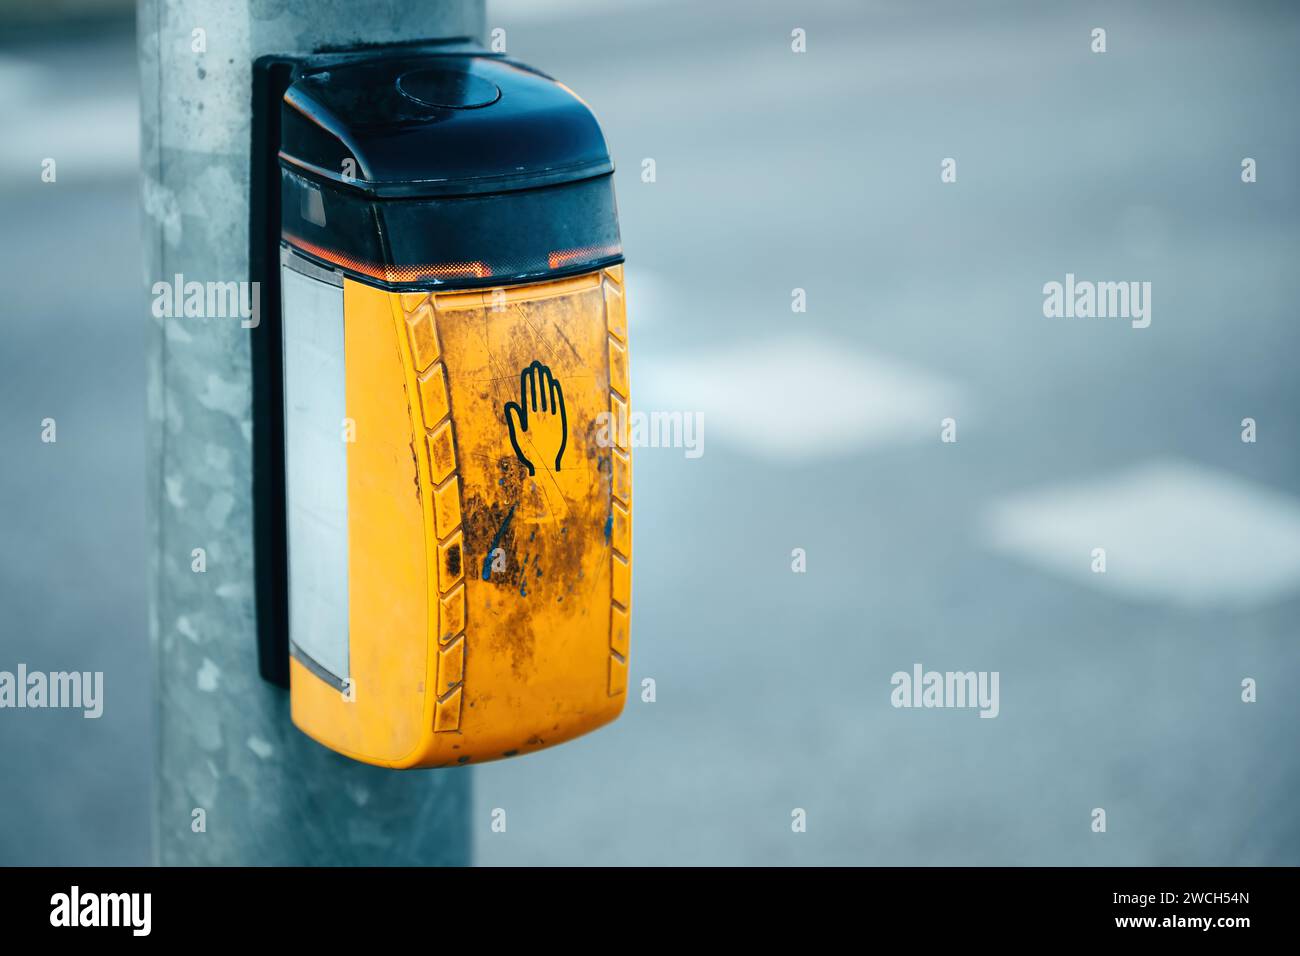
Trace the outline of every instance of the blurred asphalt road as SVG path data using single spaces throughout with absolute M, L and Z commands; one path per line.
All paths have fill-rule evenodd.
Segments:
M 0 111 L 8 131 L 0 145 L 0 261 L 4 292 L 0 305 L 0 446 L 0 670 L 12 672 L 23 662 L 32 670 L 104 671 L 104 714 L 85 720 L 78 710 L 0 710 L 0 864 L 141 864 L 149 862 L 153 689 L 146 624 L 145 443 L 145 323 L 135 162 L 137 118 L 133 36 L 126 23 L 119 29 L 0 48 Z M 41 421 L 56 420 L 56 443 L 41 443 Z M 41 182 L 41 160 L 55 158 L 56 182 Z
M 1299 864 L 1300 706 L 1300 446 L 1297 303 L 1300 9 L 1287 4 L 961 4 L 710 4 L 562 4 L 548 17 L 518 0 L 489 6 L 488 26 L 506 28 L 509 52 L 558 76 L 596 109 L 616 158 L 629 290 L 635 408 L 704 412 L 705 455 L 652 447 L 636 452 L 633 689 L 653 678 L 656 702 L 631 698 L 620 722 L 561 748 L 474 769 L 475 860 L 485 863 Z M 152 695 L 145 624 L 144 339 L 133 150 L 134 51 L 126 31 L 0 50 L 0 102 L 17 137 L 0 146 L 4 339 L 0 343 L 0 501 L 0 668 L 105 670 L 108 706 L 99 722 L 65 712 L 0 712 L 0 863 L 147 861 Z M 890 674 L 925 669 L 1000 671 L 1001 714 L 892 708 Z M 1043 283 L 1080 279 L 1152 282 L 1152 322 L 1043 318 Z M 39 159 L 61 156 L 57 185 L 39 183 Z M 57 445 L 38 441 L 45 416 L 58 419 Z M 1090 572 L 1092 547 L 1108 548 L 1106 575 Z M 789 52 L 793 26 L 807 29 L 808 53 Z M 939 183 L 942 158 L 958 160 L 957 183 Z M 1108 53 L 1089 52 L 1089 32 L 1107 29 Z M 1240 182 L 1242 157 L 1258 161 L 1259 182 Z M 1090 832 L 1092 808 L 1107 809 L 1108 833 Z M 791 573 L 791 549 L 807 550 L 808 573 Z M 808 313 L 790 312 L 793 288 L 807 289 Z M 957 420 L 957 443 L 938 441 L 944 417 Z M 1258 681 L 1258 703 L 1240 702 L 1244 677 Z M 1258 420 L 1258 442 L 1239 440 L 1244 417 Z M 791 833 L 791 809 L 807 810 L 807 833 Z M 494 807 L 508 812 L 506 833 L 489 830 Z M 656 182 L 640 181 L 645 157 L 656 160 Z

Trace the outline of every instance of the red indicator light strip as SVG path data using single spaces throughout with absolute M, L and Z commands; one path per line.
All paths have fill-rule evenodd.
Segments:
M 394 283 L 414 282 L 430 278 L 489 278 L 492 274 L 491 269 L 483 262 L 463 262 L 402 266 L 377 264 L 362 260 L 348 254 L 324 247 L 292 235 L 285 232 L 284 239 L 294 246 L 316 257 L 345 269 L 383 281 Z

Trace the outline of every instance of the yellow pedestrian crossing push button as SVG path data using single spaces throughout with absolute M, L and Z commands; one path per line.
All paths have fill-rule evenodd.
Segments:
M 625 699 L 630 599 L 630 454 L 600 426 L 629 401 L 624 283 L 610 156 L 590 109 L 566 87 L 523 64 L 481 52 L 399 49 L 300 65 L 283 97 L 279 123 L 281 313 L 278 340 L 282 381 L 284 585 L 292 719 L 301 731 L 356 760 L 392 767 L 450 766 L 520 754 L 565 741 L 617 718 Z M 274 512 L 274 500 L 259 497 L 259 522 Z

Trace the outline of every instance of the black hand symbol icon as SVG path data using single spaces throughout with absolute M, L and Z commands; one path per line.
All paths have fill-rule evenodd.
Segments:
M 527 445 L 534 456 L 549 464 L 553 448 L 554 471 L 559 472 L 562 458 L 567 442 L 567 417 L 561 385 L 553 376 L 548 366 L 534 361 L 520 372 L 520 402 L 507 402 L 504 407 L 511 442 L 519 460 L 527 466 L 530 475 L 536 474 L 533 462 L 522 446 Z

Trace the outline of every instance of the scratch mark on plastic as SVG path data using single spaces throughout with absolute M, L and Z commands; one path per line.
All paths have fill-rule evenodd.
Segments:
M 512 504 L 503 521 L 494 536 L 483 563 L 482 572 L 482 581 L 490 580 L 493 556 L 496 551 L 517 507 L 517 503 Z

